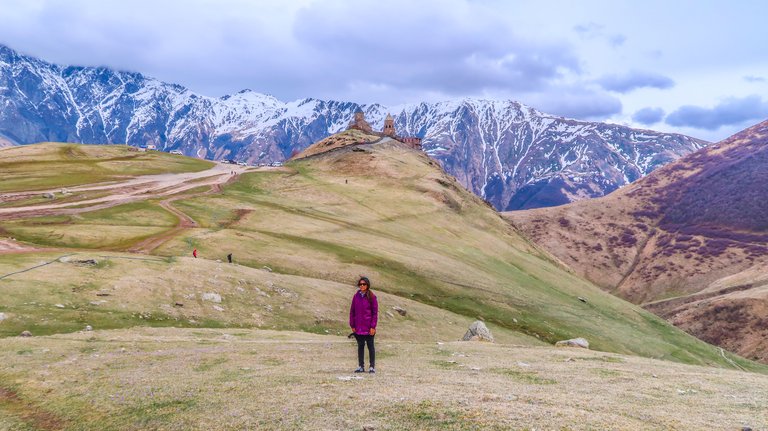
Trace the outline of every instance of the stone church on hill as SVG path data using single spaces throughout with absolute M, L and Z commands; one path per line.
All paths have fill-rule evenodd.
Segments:
M 384 137 L 389 137 L 409 145 L 415 149 L 421 150 L 421 139 L 416 137 L 401 137 L 397 135 L 394 125 L 394 118 L 389 114 L 387 114 L 382 132 L 376 132 L 364 118 L 364 113 L 359 109 L 355 114 L 347 129 L 357 129 L 372 134 Z

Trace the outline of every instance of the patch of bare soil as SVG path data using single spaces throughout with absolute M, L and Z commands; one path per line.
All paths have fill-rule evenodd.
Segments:
M 52 414 L 35 405 L 20 398 L 14 391 L 0 387 L 0 407 L 10 412 L 15 416 L 20 418 L 24 422 L 34 427 L 34 429 L 46 431 L 51 430 L 63 430 L 66 426 L 66 422 Z
M 21 253 L 28 252 L 39 251 L 42 249 L 33 247 L 23 244 L 17 242 L 11 239 L 5 238 L 0 238 L 0 255 L 5 254 L 10 254 Z
M 204 192 L 189 195 L 177 196 L 164 200 L 159 203 L 163 208 L 176 215 L 179 219 L 179 223 L 174 228 L 159 235 L 148 238 L 133 246 L 127 251 L 131 252 L 148 254 L 166 242 L 175 237 L 185 230 L 197 227 L 197 223 L 193 219 L 183 212 L 171 205 L 173 201 L 181 199 L 187 199 L 212 194 L 220 193 L 222 190 L 222 184 L 227 184 L 232 182 L 239 176 L 239 172 L 232 172 L 223 182 L 212 184 L 209 190 Z M 239 214 L 237 221 L 239 221 L 245 214 Z M 239 210 L 249 212 L 249 210 Z

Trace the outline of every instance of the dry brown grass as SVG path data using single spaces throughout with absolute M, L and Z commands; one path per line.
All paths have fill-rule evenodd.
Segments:
M 1 279 L 5 300 L 1 310 L 7 310 L 6 319 L 0 323 L 0 333 L 17 336 L 23 328 L 37 327 L 44 333 L 56 333 L 81 329 L 89 324 L 96 328 L 142 325 L 183 326 L 225 326 L 296 330 L 343 335 L 348 333 L 348 316 L 350 299 L 356 288 L 352 277 L 347 284 L 319 279 L 288 275 L 227 263 L 208 259 L 187 257 L 169 259 L 110 253 L 76 253 L 57 260 L 62 254 L 49 253 L 19 255 L 0 264 L 0 276 L 37 266 L 41 261 L 53 263 Z M 459 338 L 471 322 L 470 318 L 376 290 L 381 306 L 380 315 L 381 339 L 402 338 L 423 341 Z M 498 328 L 496 336 L 503 342 L 532 345 L 542 344 L 534 338 Z M 221 296 L 221 302 L 213 302 L 203 298 L 208 292 Z M 395 306 L 407 309 L 407 316 L 402 316 L 393 310 Z M 96 260 L 96 265 L 82 264 L 92 259 Z
M 690 334 L 751 359 L 768 362 L 768 320 L 765 315 L 768 292 L 765 288 L 768 259 L 765 246 L 764 174 L 768 157 L 764 151 L 768 136 L 768 122 L 763 122 L 728 139 L 662 168 L 645 178 L 604 198 L 551 208 L 505 213 L 506 217 L 531 238 L 579 274 L 606 290 L 656 313 Z
M 470 342 L 423 343 L 380 339 L 377 345 L 377 374 L 349 380 L 356 362 L 354 342 L 341 337 L 255 330 L 150 329 L 138 328 L 26 339 L 14 338 L 0 340 L 0 373 L 24 402 L 69 425 L 63 429 L 137 430 L 142 429 L 187 430 L 191 429 L 360 430 L 367 425 L 379 430 L 568 429 L 659 430 L 766 429 L 768 421 L 764 407 L 768 401 L 768 376 L 698 367 L 576 349 L 537 348 Z M 0 423 L 11 424 L 7 429 L 24 429 L 18 416 L 0 415 Z
M 320 154 L 337 149 L 348 146 L 369 143 L 379 140 L 381 136 L 369 134 L 361 130 L 351 129 L 331 136 L 313 144 L 297 155 L 293 159 L 295 160 Z
M 360 429 L 366 424 L 378 429 L 596 429 L 695 429 L 766 425 L 758 407 L 765 402 L 765 376 L 693 367 L 602 353 L 540 347 L 555 337 L 586 336 L 595 349 L 725 367 L 764 368 L 739 358 L 729 358 L 645 312 L 602 292 L 554 264 L 476 197 L 467 192 L 423 154 L 386 142 L 354 151 L 349 147 L 292 164 L 288 169 L 246 175 L 214 195 L 175 201 L 173 205 L 198 224 L 156 250 L 154 256 L 81 250 L 67 260 L 57 260 L 61 252 L 6 254 L 0 260 L 0 286 L 3 298 L 0 349 L 0 429 L 25 430 L 59 424 L 67 430 L 222 429 Z M 379 374 L 352 381 L 350 371 L 355 365 L 355 342 L 346 339 L 348 307 L 358 273 L 371 276 L 382 307 L 377 341 Z M 499 343 L 495 345 L 454 343 L 477 316 L 484 316 Z M 127 222 L 109 211 L 82 215 L 95 217 L 119 231 Z M 25 328 L 37 335 L 29 340 L 15 337 Z M 218 262 L 233 251 L 236 265 Z M 205 299 L 211 292 L 221 296 L 221 303 Z M 394 312 L 393 305 L 407 309 L 406 317 Z M 186 257 L 194 246 L 201 258 Z M 91 324 L 96 332 L 76 332 Z

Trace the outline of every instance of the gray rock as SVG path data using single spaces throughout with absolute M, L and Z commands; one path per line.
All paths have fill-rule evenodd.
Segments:
M 53 193 L 47 192 L 45 194 L 44 192 L 42 196 L 47 199 L 55 199 L 55 195 Z
M 585 339 L 581 337 L 567 340 L 559 341 L 554 345 L 557 347 L 578 347 L 582 348 L 589 349 L 589 342 Z
M 215 293 L 204 293 L 202 296 L 202 300 L 208 301 L 216 303 L 220 303 L 222 302 L 222 298 L 219 294 Z
M 478 320 L 472 323 L 462 339 L 464 341 L 483 341 L 494 342 L 494 339 L 490 331 L 483 322 Z
M 32 335 L 30 331 L 25 330 L 19 335 L 22 337 L 32 337 Z
M 407 315 L 407 311 L 404 309 L 398 306 L 394 306 L 391 308 L 402 316 L 406 316 Z
M 0 313 L 0 322 L 1 322 L 7 318 L 6 314 L 4 313 Z
M 91 325 L 87 325 L 84 330 L 88 332 L 93 331 L 93 329 Z

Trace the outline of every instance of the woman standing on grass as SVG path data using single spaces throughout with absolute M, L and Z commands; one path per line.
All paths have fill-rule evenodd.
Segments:
M 370 291 L 370 282 L 367 277 L 361 276 L 358 282 L 358 291 L 354 294 L 350 310 L 349 326 L 353 329 L 358 346 L 358 362 L 359 366 L 354 373 L 360 373 L 365 372 L 364 361 L 364 354 L 365 346 L 367 343 L 369 354 L 370 364 L 369 373 L 375 373 L 375 355 L 374 338 L 376 331 L 378 316 L 378 305 L 376 296 Z

